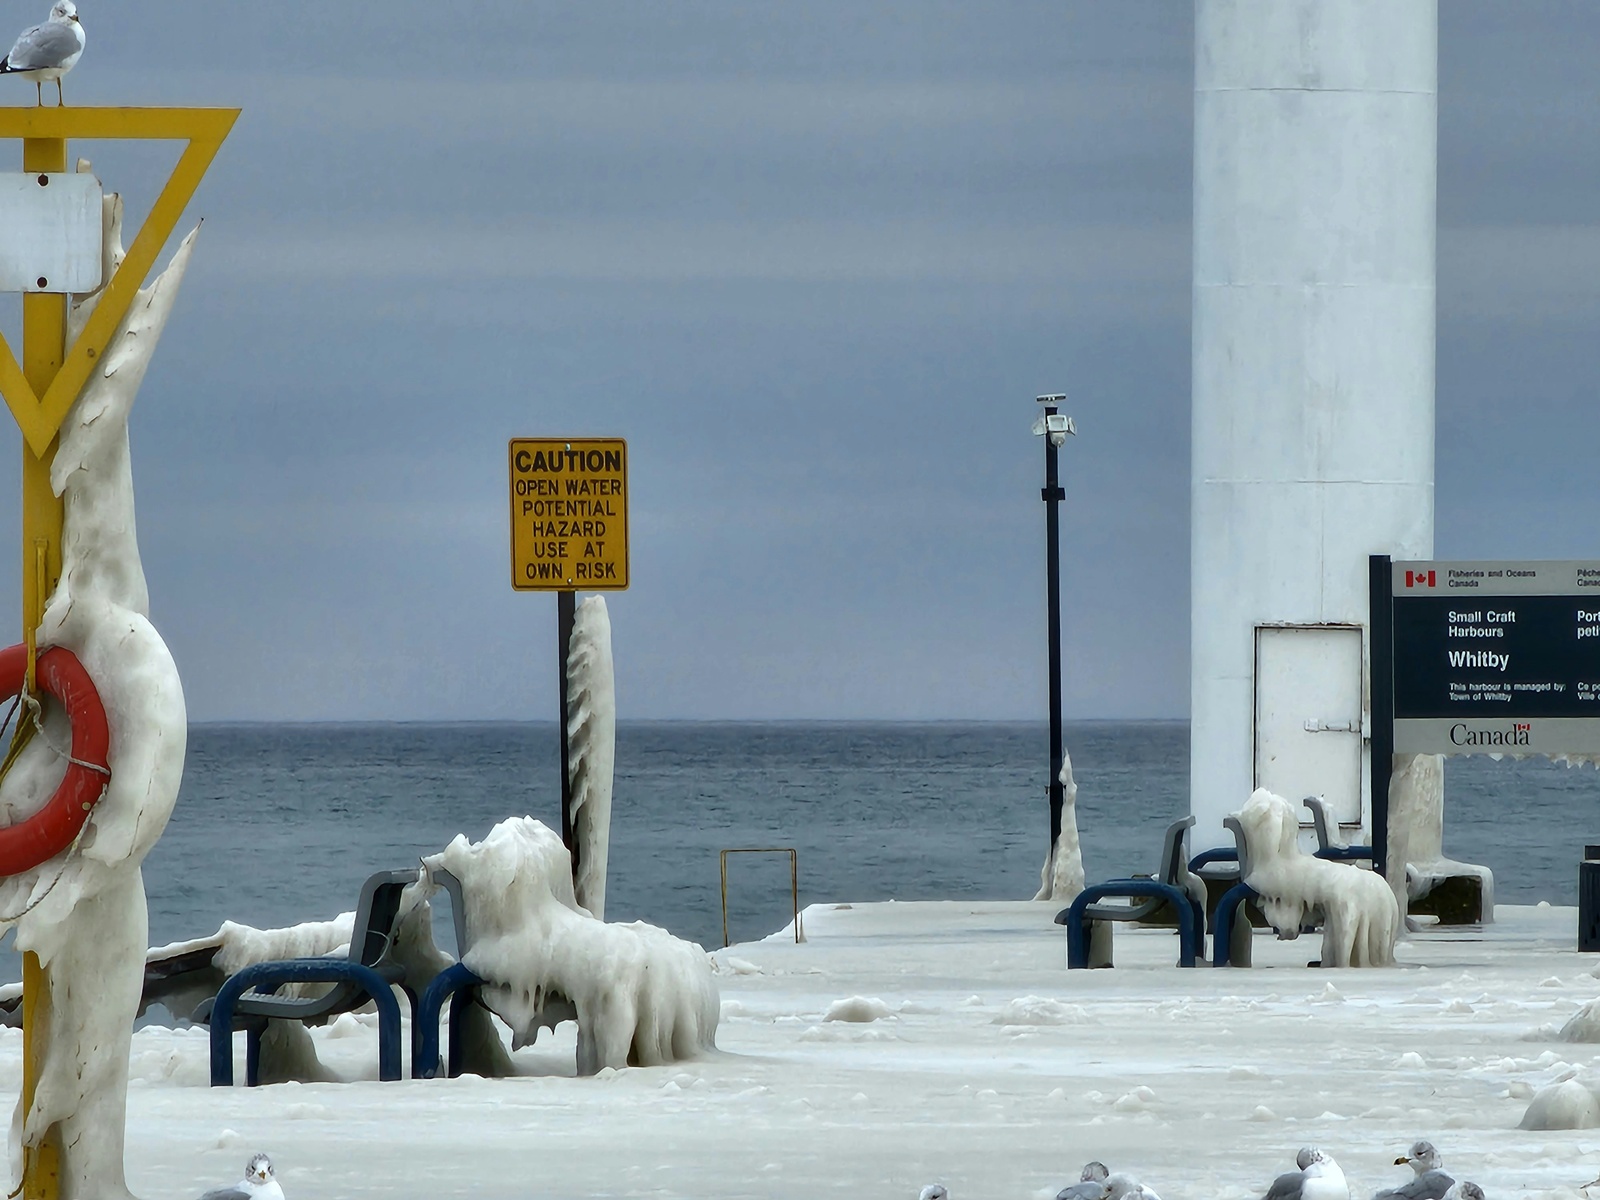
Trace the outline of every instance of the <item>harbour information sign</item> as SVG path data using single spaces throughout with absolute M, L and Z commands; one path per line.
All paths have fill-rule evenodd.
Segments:
M 553 438 L 520 438 L 509 441 L 511 559 L 513 589 L 536 591 L 602 591 L 628 588 L 627 444 L 620 438 L 557 439 Z
M 1600 561 L 1392 562 L 1394 752 L 1447 754 L 1495 753 L 1557 755 L 1600 754 Z

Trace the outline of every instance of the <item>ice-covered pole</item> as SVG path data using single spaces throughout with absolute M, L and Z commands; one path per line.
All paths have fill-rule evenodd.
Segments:
M 1058 832 L 1041 872 L 1041 886 L 1033 899 L 1069 902 L 1077 897 L 1085 888 L 1085 878 L 1075 806 L 1077 790 L 1070 757 L 1062 747 L 1063 764 L 1056 778 L 1062 789 L 1063 803 Z
M 1034 424 L 1033 433 L 1044 437 L 1045 461 L 1045 482 L 1040 495 L 1046 505 L 1046 560 L 1049 722 L 1050 726 L 1049 825 L 1048 852 L 1052 854 L 1060 836 L 1064 798 L 1061 776 L 1063 760 L 1063 733 L 1061 663 L 1059 525 L 1059 504 L 1066 497 L 1058 478 L 1058 451 L 1068 434 L 1075 432 L 1071 418 L 1059 414 L 1059 405 L 1067 399 L 1062 393 L 1037 396 L 1037 403 L 1044 405 L 1044 415 Z
M 22 605 L 24 637 L 32 653 L 47 594 L 59 576 L 62 504 L 50 485 L 51 452 L 47 449 L 37 451 L 24 440 L 22 471 Z M 65 356 L 67 297 L 60 294 L 38 293 L 23 296 L 23 371 L 35 396 L 45 394 Z M 37 953 L 23 953 L 23 1068 L 19 1108 L 33 1103 L 46 1050 L 49 981 Z M 26 1150 L 22 1164 L 24 1200 L 55 1200 L 59 1187 L 59 1137 L 52 1134 Z M 65 172 L 68 147 L 64 138 L 34 138 L 23 140 L 23 168 L 25 172 Z
M 39 645 L 67 648 L 83 664 L 106 710 L 110 734 L 108 783 L 80 841 L 32 870 L 0 880 L 0 919 L 15 926 L 17 947 L 38 957 L 44 991 L 34 1001 L 47 1035 L 37 1053 L 36 1086 L 19 1098 L 13 1148 L 25 1154 L 25 1192 L 68 1199 L 127 1197 L 123 1161 L 128 1054 L 142 987 L 148 924 L 140 865 L 166 825 L 181 781 L 187 726 L 182 688 L 169 651 L 148 619 L 148 593 L 137 546 L 127 419 L 177 294 L 195 239 L 191 233 L 157 281 L 136 295 L 63 423 L 48 479 L 63 505 L 60 576 L 38 626 Z M 61 750 L 71 736 L 64 711 L 49 706 L 40 733 L 20 752 L 0 785 L 0 804 L 23 814 L 61 776 Z M 105 198 L 106 276 L 121 262 L 121 199 Z M 71 309 L 68 339 L 77 340 L 105 297 L 95 294 Z
M 24 293 L 21 371 L 0 336 L 0 390 L 23 436 L 21 572 L 26 691 L 34 737 L 20 734 L 0 787 L 0 807 L 14 820 L 29 822 L 64 771 L 63 738 L 74 734 L 61 707 L 35 698 L 35 652 L 58 646 L 77 658 L 105 712 L 112 778 L 75 844 L 40 865 L 0 879 L 0 922 L 15 924 L 23 962 L 23 1070 L 13 1145 L 25 1200 L 126 1195 L 121 1163 L 127 1047 L 142 969 L 145 911 L 138 865 L 164 825 L 181 768 L 186 724 L 175 670 L 149 623 L 133 528 L 126 417 L 183 274 L 192 235 L 156 286 L 139 290 L 239 113 L 236 109 L 41 108 L 0 108 L 0 138 L 21 139 L 25 185 L 11 191 L 0 235 L 15 254 L 4 287 Z M 80 206 L 100 189 L 65 177 L 69 137 L 108 139 L 181 139 L 186 144 L 128 253 L 120 245 L 120 200 Z
M 566 666 L 566 725 L 569 757 L 574 885 L 577 902 L 598 919 L 604 920 L 615 751 L 616 710 L 613 661 L 608 611 L 603 597 L 591 596 L 575 609 Z

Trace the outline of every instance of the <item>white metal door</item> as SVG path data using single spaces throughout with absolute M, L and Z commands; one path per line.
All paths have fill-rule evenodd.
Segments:
M 1359 626 L 1262 627 L 1256 630 L 1255 737 L 1255 786 L 1265 787 L 1298 805 L 1304 796 L 1324 795 L 1331 813 L 1342 826 L 1362 823 L 1362 716 L 1363 642 Z

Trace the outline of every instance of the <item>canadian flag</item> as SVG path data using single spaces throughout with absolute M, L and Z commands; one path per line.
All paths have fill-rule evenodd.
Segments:
M 1431 569 L 1426 571 L 1415 571 L 1408 569 L 1406 573 L 1406 580 L 1405 584 L 1406 588 L 1421 587 L 1432 588 L 1436 586 L 1436 571 Z

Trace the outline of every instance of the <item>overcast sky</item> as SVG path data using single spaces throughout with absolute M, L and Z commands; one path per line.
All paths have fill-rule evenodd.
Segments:
M 207 219 L 196 261 L 133 416 L 140 531 L 156 621 L 179 660 L 194 720 L 552 718 L 555 599 L 509 588 L 505 441 L 512 436 L 626 436 L 630 449 L 633 588 L 609 595 L 623 718 L 1043 718 L 1045 701 L 1041 445 L 1028 433 L 1039 390 L 1067 390 L 1081 433 L 1065 452 L 1066 705 L 1073 717 L 1186 716 L 1192 9 L 1184 0 L 722 3 L 261 4 L 242 0 L 83 0 L 89 50 L 66 84 L 70 102 L 239 105 L 245 112 L 189 214 Z M 1600 557 L 1596 368 L 1600 353 L 1600 7 L 1589 0 L 1446 0 L 1441 4 L 1438 545 L 1440 557 Z M 139 212 L 176 152 L 80 145 Z M 15 552 L 0 558 L 0 618 L 17 626 Z M 0 79 L 0 102 L 29 103 L 26 83 Z M 14 465 L 0 521 L 16 529 Z M 17 436 L 5 431 L 0 462 L 16 463 Z

